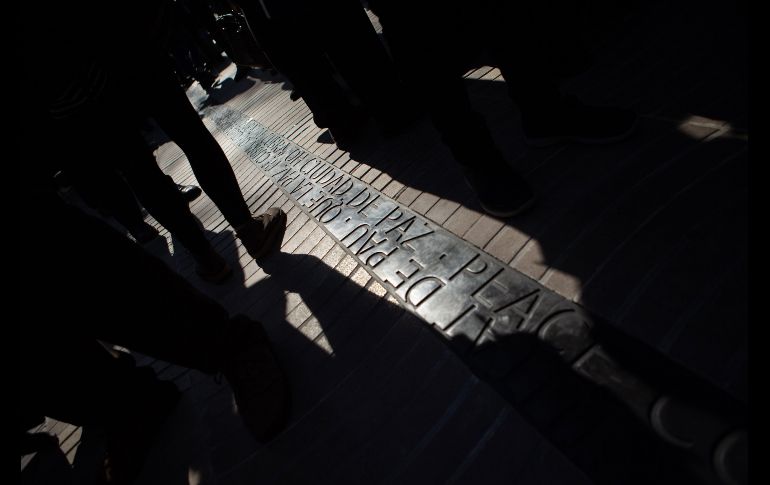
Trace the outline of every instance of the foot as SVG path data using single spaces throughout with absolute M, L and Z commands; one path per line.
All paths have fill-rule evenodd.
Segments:
M 180 193 L 181 193 L 184 198 L 188 203 L 193 201 L 199 197 L 202 193 L 202 190 L 198 186 L 192 185 L 188 185 L 176 184 Z
M 281 209 L 274 207 L 269 209 L 264 213 L 257 216 L 247 223 L 236 228 L 236 234 L 247 251 L 254 259 L 258 259 L 264 256 L 281 243 L 286 226 L 287 216 Z
M 289 415 L 289 388 L 285 377 L 274 354 L 266 334 L 260 323 L 239 314 L 231 320 L 230 333 L 224 353 L 227 357 L 222 367 L 222 373 L 232 388 L 235 402 L 239 413 L 247 426 L 257 440 L 264 442 L 270 440 L 284 428 Z
M 465 169 L 465 176 L 467 181 L 476 194 L 480 204 L 486 213 L 496 217 L 503 218 L 512 217 L 523 213 L 534 205 L 535 199 L 534 193 L 526 180 L 507 165 L 495 171 L 483 170 Z
M 618 142 L 629 136 L 636 126 L 637 114 L 631 110 L 615 107 L 607 107 L 587 106 L 573 96 L 564 96 L 550 105 L 522 112 L 522 124 L 526 143 L 533 146 L 542 147 L 564 142 L 572 142 L 588 144 L 606 144 Z

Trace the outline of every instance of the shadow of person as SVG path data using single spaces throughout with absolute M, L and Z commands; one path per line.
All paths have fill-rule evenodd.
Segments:
M 691 468 L 697 464 L 685 451 L 662 441 L 639 416 L 607 388 L 590 381 L 576 371 L 552 344 L 545 342 L 536 335 L 521 332 L 477 345 L 467 354 L 466 361 L 479 377 L 489 383 L 504 397 L 536 428 L 597 483 L 627 483 L 631 484 L 664 483 L 669 484 L 689 482 L 692 478 Z M 469 345 L 466 338 L 461 336 L 452 340 L 452 344 L 464 348 Z
M 548 171 L 562 173 L 561 178 L 537 177 L 548 196 L 529 216 L 508 224 L 529 239 L 509 254 L 512 267 L 527 267 L 527 275 L 589 309 L 618 329 L 678 361 L 741 400 L 746 400 L 746 368 L 739 363 L 741 350 L 745 345 L 748 321 L 745 317 L 745 283 L 747 279 L 747 179 L 744 142 L 725 137 L 704 143 L 680 133 L 662 134 L 652 123 L 640 126 L 639 137 L 627 146 L 599 151 L 579 150 L 551 159 Z M 669 143 L 677 147 L 659 158 L 653 155 Z M 725 368 L 722 363 L 738 358 L 733 367 Z M 669 371 L 660 371 L 659 379 L 664 382 Z
M 65 451 L 60 445 L 56 437 L 51 434 L 42 432 L 36 433 L 26 433 L 23 439 L 24 446 L 28 448 L 22 452 L 27 455 L 34 453 L 32 457 L 21 470 L 19 483 L 27 485 L 56 484 L 84 484 L 97 483 L 102 465 L 105 448 L 105 437 L 103 428 L 92 426 L 85 426 L 80 429 L 80 438 L 77 444 L 77 451 L 71 456 L 72 450 Z
M 386 296 L 385 289 L 337 245 L 320 256 L 278 252 L 257 261 L 264 275 L 246 289 L 240 276 L 231 285 L 244 287 L 235 300 L 246 302 L 241 313 L 263 322 L 286 373 L 294 396 L 291 423 L 279 437 L 267 444 L 255 443 L 232 408 L 228 389 L 191 371 L 189 400 L 175 416 L 170 438 L 152 458 L 144 474 L 161 483 L 182 483 L 192 473 L 204 478 L 220 473 L 245 473 L 268 480 L 288 476 L 303 483 L 323 469 L 329 483 L 341 479 L 354 463 L 372 461 L 374 456 L 399 456 L 396 448 L 378 446 L 372 436 L 386 436 L 394 429 L 415 426 L 417 422 L 400 421 L 405 409 L 420 409 L 433 401 L 422 402 L 419 391 L 443 374 L 431 374 L 447 362 L 449 351 L 430 327 Z M 601 483 L 682 483 L 682 471 L 688 464 L 677 451 L 659 441 L 613 396 L 577 374 L 555 351 L 532 335 L 516 334 L 478 345 L 470 355 L 460 353 L 483 381 L 490 384 L 543 435 L 555 442 L 568 457 Z M 231 231 L 211 236 L 228 259 L 233 258 L 235 245 Z M 453 348 L 466 349 L 470 343 L 460 338 L 449 341 Z M 379 464 L 366 472 L 376 478 Z M 328 459 L 332 449 L 337 460 Z M 248 467 L 238 467 L 247 459 Z
M 277 253 L 260 261 L 260 267 L 268 276 L 246 290 L 253 295 L 243 297 L 256 302 L 243 313 L 263 322 L 287 372 L 294 396 L 292 418 L 287 437 L 281 437 L 267 447 L 274 450 L 287 446 L 327 400 L 352 406 L 356 401 L 367 402 L 365 396 L 341 395 L 347 381 L 376 351 L 381 342 L 393 333 L 404 333 L 414 338 L 424 332 L 431 335 L 428 339 L 440 339 L 422 320 L 385 297 L 384 289 L 359 268 L 342 273 L 314 255 Z M 682 483 L 687 460 L 678 450 L 660 441 L 643 422 L 607 391 L 577 374 L 553 347 L 533 335 L 517 334 L 476 346 L 468 356 L 459 350 L 474 346 L 460 336 L 448 342 L 468 363 L 477 376 L 494 388 L 541 433 L 550 439 L 571 459 L 600 483 Z M 328 433 L 348 428 L 345 410 L 333 409 L 341 422 L 320 425 Z M 368 452 L 348 444 L 349 460 Z M 370 423 L 355 435 L 373 432 L 382 424 Z M 276 475 L 291 468 L 292 460 L 275 471 Z M 264 459 L 276 457 L 265 451 Z M 362 392 L 360 387 L 345 392 Z
M 228 297 L 236 301 L 248 300 L 255 303 L 241 313 L 263 322 L 292 389 L 292 407 L 290 428 L 307 417 L 308 413 L 367 357 L 404 313 L 403 309 L 382 299 L 382 294 L 375 294 L 339 273 L 314 256 L 276 253 L 259 261 L 260 266 L 269 276 L 248 288 L 243 287 L 243 276 L 235 276 L 227 286 Z M 257 443 L 245 428 L 230 404 L 229 388 L 215 385 L 212 379 L 194 371 L 190 374 L 195 386 L 172 418 L 171 432 L 163 437 L 161 448 L 146 466 L 144 475 L 151 477 L 166 477 L 156 483 L 182 483 L 182 468 L 192 469 L 205 478 L 214 466 L 219 470 L 227 470 L 258 451 L 275 445 L 276 440 L 267 445 Z M 290 292 L 300 296 L 311 317 L 296 327 L 289 323 L 302 310 L 287 305 L 287 296 Z M 213 237 L 233 249 L 232 233 L 226 232 Z M 206 450 L 221 447 L 213 456 L 215 463 L 210 462 Z M 222 288 L 207 285 L 204 289 L 210 296 Z M 415 318 L 410 322 L 414 330 L 421 328 L 421 324 Z M 168 472 L 168 460 L 172 461 L 175 472 Z M 232 292 L 240 285 L 242 289 L 234 298 Z M 224 256 L 231 262 L 232 252 Z
M 201 226 L 206 238 L 223 258 L 232 270 L 232 275 L 220 284 L 206 283 L 195 272 L 196 263 L 192 256 L 173 234 L 168 233 L 166 238 L 159 238 L 150 245 L 145 246 L 149 253 L 165 262 L 172 269 L 183 276 L 194 286 L 215 298 L 223 296 L 233 288 L 233 282 L 244 282 L 243 269 L 239 261 L 235 235 L 232 229 L 228 228 L 217 232 L 212 230 L 206 229 Z
M 549 158 L 528 158 L 530 179 L 541 196 L 539 205 L 529 213 L 499 225 L 501 234 L 512 234 L 508 244 L 486 240 L 497 257 L 570 300 L 575 300 L 594 314 L 592 337 L 622 368 L 655 387 L 656 396 L 640 401 L 647 406 L 641 419 L 651 422 L 665 414 L 667 439 L 682 438 L 677 446 L 697 451 L 688 458 L 711 468 L 711 453 L 728 430 L 745 426 L 747 418 L 747 335 L 748 215 L 746 147 L 745 140 L 729 137 L 703 141 L 717 130 L 713 127 L 684 126 L 681 131 L 653 119 L 642 120 L 637 135 L 623 144 L 604 147 L 574 147 L 550 152 Z M 654 456 L 669 464 L 666 452 L 634 451 L 618 437 L 606 439 L 632 454 Z M 497 355 L 503 363 L 518 356 L 516 347 Z M 453 192 L 449 176 L 444 175 L 441 194 Z M 418 188 L 427 187 L 426 177 L 412 171 Z M 731 472 L 739 476 L 746 462 L 737 459 Z M 425 174 L 440 180 L 439 171 Z M 550 434 L 547 423 L 540 431 Z M 598 476 L 611 472 L 597 469 Z M 476 238 L 470 227 L 467 236 Z M 673 400 L 658 399 L 665 394 Z
M 48 483 L 75 484 L 73 470 L 63 451 L 59 446 L 56 438 L 46 433 L 37 433 L 33 434 L 26 434 L 25 441 L 34 441 L 34 455 L 28 463 L 21 470 L 18 483 L 25 485 L 36 485 Z
M 277 346 L 291 353 L 292 357 L 286 362 L 291 370 L 314 369 L 313 375 L 297 375 L 290 378 L 296 386 L 295 410 L 300 416 L 308 405 L 320 398 L 319 394 L 330 388 L 357 362 L 366 355 L 366 348 L 387 330 L 405 310 L 383 299 L 384 292 L 372 292 L 372 285 L 380 286 L 360 267 L 347 275 L 329 266 L 322 260 L 310 254 L 289 254 L 281 252 L 260 260 L 260 267 L 270 276 L 251 287 L 249 291 L 259 296 L 259 301 L 246 310 L 246 314 L 263 322 Z M 297 295 L 290 303 L 286 295 Z
M 528 267 L 528 274 L 568 298 L 577 301 L 593 313 L 593 339 L 619 367 L 654 386 L 658 395 L 640 401 L 647 404 L 643 418 L 658 427 L 657 431 L 668 440 L 710 462 L 712 450 L 720 447 L 726 435 L 747 426 L 748 379 L 747 354 L 749 317 L 747 313 L 748 251 L 748 181 L 745 141 L 724 137 L 705 142 L 682 133 L 655 133 L 654 124 L 649 122 L 631 144 L 642 147 L 612 156 L 614 150 L 589 155 L 587 151 L 572 151 L 569 157 L 555 157 L 549 170 L 563 171 L 564 179 L 549 181 L 548 197 L 532 216 L 511 225 L 531 238 L 511 260 L 513 267 Z M 745 474 L 745 454 L 729 466 L 727 473 L 738 477 Z M 571 169 L 573 163 L 590 162 L 590 170 Z M 703 129 L 697 133 L 701 138 L 714 130 Z

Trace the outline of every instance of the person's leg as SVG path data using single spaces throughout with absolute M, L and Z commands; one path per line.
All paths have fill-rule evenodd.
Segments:
M 166 403 L 154 402 L 156 398 L 163 397 L 170 406 L 174 403 L 175 394 L 170 387 L 161 385 L 150 368 L 141 369 L 112 355 L 94 338 L 87 337 L 64 326 L 58 328 L 44 322 L 27 321 L 21 326 L 19 347 L 21 368 L 20 383 L 20 398 L 28 411 L 80 426 L 95 425 L 110 425 L 122 419 L 127 420 L 133 415 L 143 415 L 153 407 L 164 408 Z
M 519 108 L 526 143 L 536 146 L 544 146 L 561 142 L 573 142 L 596 144 L 617 142 L 632 134 L 638 116 L 632 111 L 615 107 L 591 106 L 583 103 L 575 97 L 561 91 L 562 80 L 586 68 L 591 56 L 580 41 L 581 37 L 576 27 L 580 11 L 577 0 L 553 1 L 534 5 L 523 5 L 499 1 L 489 17 L 489 26 L 482 31 L 487 49 L 505 79 L 510 96 Z
M 325 23 L 320 17 L 327 18 L 326 7 L 305 2 L 289 2 L 282 5 L 269 5 L 272 15 L 269 19 L 258 2 L 244 2 L 243 8 L 256 38 L 277 70 L 288 79 L 294 89 L 310 108 L 314 122 L 319 128 L 328 128 L 338 144 L 344 146 L 348 143 L 354 143 L 360 136 L 367 117 L 362 109 L 353 105 L 346 91 L 337 80 L 325 51 L 329 34 L 326 26 L 320 30 L 318 26 Z M 281 7 L 277 12 L 275 7 Z
M 191 254 L 197 263 L 196 271 L 201 278 L 207 281 L 217 283 L 223 280 L 232 273 L 227 264 L 215 251 L 203 232 L 199 222 L 191 212 L 187 201 L 180 192 L 175 182 L 160 170 L 153 155 L 142 139 L 138 132 L 128 132 L 121 135 L 123 152 L 115 162 L 126 178 L 141 203 L 153 217 L 171 232 Z
M 238 227 L 250 221 L 251 213 L 245 201 L 230 163 L 221 147 L 202 121 L 181 88 L 174 80 L 173 74 L 164 61 L 159 59 L 156 63 L 152 79 L 145 89 L 145 102 L 149 113 L 172 140 L 179 145 L 187 157 L 194 174 L 204 192 L 213 200 L 231 226 Z
M 555 37 L 547 34 L 548 23 L 542 16 L 542 9 L 529 5 L 513 5 L 506 2 L 494 2 L 488 13 L 488 29 L 480 30 L 486 50 L 495 64 L 502 72 L 510 96 L 522 112 L 535 112 L 552 104 L 560 98 L 560 88 L 561 80 L 557 73 L 561 66 L 555 59 Z M 554 18 L 560 18 L 561 12 L 554 12 Z
M 184 151 L 196 177 L 202 188 L 218 207 L 252 257 L 259 258 L 274 248 L 285 227 L 286 215 L 278 209 L 271 209 L 253 218 L 245 201 L 230 163 L 219 144 L 200 119 L 181 88 L 174 83 L 172 73 L 162 59 L 157 59 L 153 77 L 142 85 L 146 114 L 153 116 L 160 126 Z M 189 207 L 180 208 L 178 190 L 175 198 L 165 182 L 156 176 L 161 173 L 151 153 L 144 149 L 141 155 L 142 163 L 136 164 L 133 170 L 141 170 L 139 176 L 134 178 L 137 182 L 152 183 L 141 194 L 137 188 L 137 195 L 148 210 L 155 215 L 145 201 L 153 197 L 161 197 L 163 203 L 173 204 L 174 213 L 178 215 L 183 210 L 189 213 Z M 215 271 L 224 264 L 212 249 L 204 252 L 200 231 L 193 233 L 189 218 L 179 216 L 175 222 L 184 233 L 180 233 L 182 243 L 196 255 L 200 266 L 199 273 L 205 279 L 216 281 L 228 275 L 230 271 L 220 272 Z M 181 237 L 186 237 L 195 248 L 189 247 Z
M 388 131 L 397 131 L 398 124 L 408 124 L 410 115 L 403 86 L 396 73 L 392 62 L 362 6 L 358 0 L 343 0 L 321 7 L 322 21 L 327 27 L 323 32 L 323 44 L 329 58 L 341 76 L 382 128 Z
M 141 243 L 157 236 L 157 232 L 146 223 L 141 209 L 132 190 L 125 180 L 118 172 L 114 163 L 116 157 L 108 152 L 109 148 L 103 142 L 114 138 L 112 129 L 102 120 L 94 124 L 91 119 L 107 115 L 98 110 L 92 117 L 85 112 L 67 119 L 45 120 L 44 129 L 48 134 L 50 144 L 57 149 L 57 157 L 51 157 L 66 179 L 86 204 L 106 216 L 112 216 L 122 225 Z M 86 151 L 79 149 L 85 133 L 93 135 L 88 139 L 89 146 Z M 119 132 L 123 130 L 122 122 L 116 126 Z
M 308 50 L 307 46 L 292 40 L 287 39 L 277 55 L 273 55 L 273 51 L 268 51 L 274 61 L 276 67 L 291 83 L 294 89 L 305 102 L 313 114 L 313 121 L 320 128 L 327 128 L 338 135 L 352 141 L 359 137 L 361 128 L 366 123 L 366 116 L 363 109 L 353 105 L 346 91 L 334 77 L 334 71 L 322 51 Z
M 223 258 L 215 252 L 185 200 L 180 193 L 175 183 L 160 170 L 151 150 L 140 134 L 141 111 L 133 100 L 127 103 L 122 100 L 120 86 L 107 84 L 104 95 L 87 108 L 69 118 L 51 123 L 51 133 L 71 166 L 84 173 L 102 174 L 109 170 L 120 172 L 144 208 L 188 249 L 196 261 L 196 270 L 203 280 L 219 283 L 232 272 Z M 119 116 L 114 115 L 119 110 Z
M 90 207 L 111 216 L 127 229 L 137 242 L 142 243 L 148 242 L 159 235 L 158 230 L 145 222 L 142 210 L 137 201 L 133 192 L 122 176 L 109 166 L 81 167 L 76 164 L 71 164 L 67 170 L 67 176 L 77 192 Z
M 504 158 L 482 116 L 473 110 L 461 78 L 448 72 L 434 83 L 429 105 L 429 111 L 432 121 L 443 141 L 451 151 L 454 159 L 462 168 L 466 179 L 473 189 L 482 207 L 487 213 L 499 217 L 511 217 L 528 209 L 534 202 L 535 197 L 528 183 Z
M 81 352 L 69 346 L 97 338 L 172 363 L 212 374 L 222 372 L 232 386 L 242 415 L 257 438 L 266 439 L 276 433 L 285 420 L 288 391 L 282 374 L 259 323 L 244 317 L 229 318 L 223 307 L 199 292 L 161 261 L 153 257 L 100 221 L 64 204 L 53 195 L 46 198 L 38 198 L 23 208 L 21 232 L 26 240 L 19 248 L 25 265 L 21 275 L 21 306 L 44 300 L 36 316 L 37 325 L 28 333 L 65 352 Z M 52 221 L 43 227 L 25 216 L 43 209 Z M 50 233 L 56 234 L 58 244 L 50 246 Z M 43 356 L 55 355 L 42 346 Z M 39 257 L 44 250 L 48 253 L 46 258 Z
M 29 299 L 42 298 L 46 302 L 39 309 L 41 325 L 51 331 L 68 333 L 85 338 L 106 340 L 161 359 L 210 372 L 217 372 L 217 363 L 213 353 L 227 328 L 228 315 L 222 307 L 196 290 L 159 260 L 101 221 L 59 201 L 53 195 L 36 205 L 36 209 L 27 204 L 22 217 L 24 244 L 19 245 L 23 260 L 21 290 Z M 36 224 L 26 215 L 44 211 L 48 224 Z
M 95 427 L 104 431 L 106 436 L 106 454 L 104 474 L 111 479 L 110 483 L 129 483 L 139 472 L 145 457 L 159 429 L 177 404 L 180 393 L 172 382 L 159 381 L 151 367 L 136 367 L 132 358 L 121 352 L 121 358 L 114 357 L 94 337 L 86 337 L 69 326 L 78 323 L 66 318 L 74 316 L 62 312 L 62 320 L 53 325 L 51 320 L 27 319 L 20 327 L 19 355 L 20 373 L 19 405 L 23 412 L 36 414 L 79 426 Z
M 457 51 L 451 48 L 450 41 L 444 42 L 435 26 L 426 25 L 429 19 L 416 20 L 401 16 L 399 10 L 386 10 L 381 18 L 385 35 L 394 57 L 402 71 L 411 74 L 410 86 L 421 94 L 421 99 L 443 141 L 451 151 L 455 160 L 462 168 L 467 180 L 474 190 L 483 208 L 491 214 L 500 217 L 509 217 L 524 211 L 533 204 L 534 196 L 528 184 L 507 162 L 498 148 L 482 116 L 473 109 L 458 68 L 464 62 L 455 58 Z

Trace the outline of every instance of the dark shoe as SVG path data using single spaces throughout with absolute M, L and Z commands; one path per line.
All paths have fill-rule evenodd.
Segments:
M 564 142 L 572 142 L 588 144 L 606 144 L 618 142 L 629 136 L 634 130 L 638 116 L 631 110 L 614 107 L 605 107 L 587 106 L 573 96 L 565 96 L 556 101 L 550 106 L 544 106 L 540 109 L 533 110 L 529 113 L 522 113 L 522 125 L 526 143 L 533 146 L 542 147 Z
M 254 259 L 258 259 L 264 256 L 276 246 L 281 243 L 286 226 L 287 218 L 286 214 L 279 208 L 274 207 L 269 209 L 264 213 L 257 216 L 247 223 L 235 229 L 238 237 L 247 251 Z
M 496 217 L 503 218 L 512 217 L 523 213 L 534 205 L 535 199 L 534 193 L 526 180 L 510 167 L 506 166 L 499 171 L 493 173 L 489 171 L 481 170 L 465 169 L 465 176 L 467 181 L 476 194 L 480 204 L 486 213 Z
M 198 186 L 192 185 L 185 185 L 177 184 L 179 191 L 187 202 L 191 202 L 198 198 L 202 194 L 202 190 Z
M 252 69 L 252 68 L 246 66 L 240 65 L 236 65 L 236 72 L 234 76 L 234 82 L 238 82 L 248 77 Z
M 208 253 L 201 255 L 193 254 L 196 264 L 195 271 L 198 276 L 206 282 L 216 284 L 224 282 L 232 273 L 231 268 L 224 259 L 212 249 Z
M 238 411 L 247 426 L 257 440 L 264 442 L 270 440 L 284 428 L 289 415 L 289 388 L 285 377 L 272 350 L 270 343 L 261 324 L 246 317 L 239 315 L 232 318 L 228 343 L 223 351 L 227 357 L 222 367 L 222 372 L 232 388 L 235 401 Z

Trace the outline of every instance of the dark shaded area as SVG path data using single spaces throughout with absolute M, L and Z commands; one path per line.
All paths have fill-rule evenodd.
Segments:
M 482 343 L 474 348 L 471 342 L 460 339 L 451 340 L 452 345 L 479 377 L 493 386 L 541 433 L 598 483 L 689 483 L 695 479 L 694 470 L 708 470 L 711 466 L 663 442 L 622 403 L 608 391 L 577 375 L 553 347 L 531 334 L 518 333 Z M 328 268 L 344 256 L 328 257 L 335 249 L 316 251 L 322 235 L 318 230 L 301 236 L 290 229 L 285 243 L 289 251 L 299 245 L 319 256 L 279 253 L 265 260 L 260 267 L 271 276 L 248 288 L 227 288 L 228 301 L 257 301 L 245 311 L 250 315 L 266 322 L 290 374 L 295 394 L 293 415 L 302 418 L 291 433 L 295 438 L 281 438 L 278 442 L 294 445 L 308 436 L 300 431 L 314 420 L 318 400 L 339 399 L 337 383 L 369 356 L 369 350 L 394 323 L 405 319 L 417 328 L 424 325 L 419 319 L 367 292 L 361 285 L 346 278 L 350 271 L 341 274 Z M 600 326 L 594 337 L 608 350 L 621 350 L 625 358 L 638 364 L 629 366 L 640 377 L 660 385 L 661 391 L 727 417 L 736 425 L 745 414 L 741 406 L 659 355 L 620 334 L 610 335 L 611 329 Z M 311 456 L 303 455 L 302 467 L 326 467 L 328 440 L 339 444 L 342 456 L 358 448 L 348 437 L 333 438 L 336 427 L 353 425 L 346 419 L 347 425 L 332 421 L 328 437 L 313 446 Z M 286 291 L 300 296 L 312 316 L 295 329 L 296 299 L 287 307 Z M 281 480 L 296 464 L 286 463 L 276 470 L 265 452 L 265 461 L 257 460 L 260 470 L 269 471 L 274 479 Z M 372 443 L 343 463 L 352 463 L 359 459 L 371 460 L 368 451 L 388 454 Z M 317 338 L 322 332 L 334 354 L 332 359 L 318 347 Z M 379 442 L 397 431 L 379 427 L 375 433 Z M 220 244 L 233 249 L 226 234 L 218 236 Z M 422 426 L 427 424 L 399 422 L 396 426 Z M 341 464 L 335 468 L 346 474 L 348 465 Z M 368 440 L 372 437 L 362 430 L 358 434 Z M 384 466 L 378 458 L 370 466 Z M 341 479 L 341 475 L 333 475 L 329 483 Z M 409 406 L 409 400 L 395 406 Z M 345 302 L 356 302 L 352 308 Z
M 746 126 L 748 50 L 743 6 L 718 3 L 669 5 L 659 2 L 618 6 L 595 3 L 595 30 L 586 29 L 596 53 L 592 68 L 566 82 L 566 87 L 590 102 L 631 106 L 644 115 L 631 139 L 612 146 L 558 146 L 542 149 L 525 148 L 515 105 L 509 100 L 503 83 L 469 79 L 465 81 L 473 104 L 485 117 L 508 160 L 525 175 L 538 197 L 538 205 L 529 213 L 504 221 L 537 245 L 545 258 L 531 275 L 540 279 L 548 266 L 574 276 L 582 283 L 580 302 L 635 337 L 668 354 L 739 399 L 746 400 L 747 159 L 745 138 L 733 138 Z M 448 166 L 429 127 L 420 126 L 408 140 L 383 147 L 353 147 L 351 157 L 377 168 L 407 186 L 482 211 L 460 173 Z M 532 246 L 500 252 L 512 262 L 531 257 Z M 715 134 L 723 121 L 734 127 L 727 135 L 706 143 L 702 140 Z M 676 126 L 694 115 L 709 117 L 712 124 Z M 441 223 L 448 215 L 435 215 Z
M 593 335 L 617 361 L 672 395 L 711 410 L 735 424 L 744 424 L 747 395 L 746 368 L 747 176 L 745 138 L 726 137 L 702 143 L 717 127 L 695 124 L 686 134 L 675 127 L 692 114 L 730 123 L 733 136 L 745 132 L 748 101 L 745 89 L 747 41 L 743 27 L 743 6 L 688 2 L 671 7 L 663 2 L 634 2 L 621 8 L 609 2 L 595 2 L 597 29 L 587 29 L 597 54 L 592 67 L 566 85 L 593 102 L 631 106 L 644 115 L 636 135 L 624 144 L 608 147 L 524 149 L 515 109 L 502 82 L 465 80 L 471 101 L 486 119 L 506 157 L 534 186 L 540 202 L 535 211 L 505 222 L 539 245 L 547 264 L 582 281 L 581 301 L 601 322 Z M 453 396 L 460 379 L 438 369 L 453 368 L 421 321 L 330 269 L 317 257 L 281 253 L 268 258 L 261 267 L 272 276 L 249 289 L 228 287 L 230 301 L 257 301 L 246 313 L 265 322 L 289 375 L 295 395 L 293 427 L 265 450 L 244 437 L 237 455 L 224 453 L 222 470 L 257 451 L 248 471 L 283 484 L 287 476 L 299 482 L 320 476 L 328 483 L 375 478 L 445 480 L 451 470 L 433 466 L 444 452 L 421 443 L 419 433 L 444 416 L 418 406 L 423 397 Z M 690 483 L 699 479 L 697 470 L 710 467 L 662 442 L 610 393 L 577 375 L 553 349 L 531 335 L 514 334 L 481 344 L 468 354 L 458 351 L 482 380 L 492 385 L 519 413 L 597 483 Z M 351 156 L 389 174 L 406 185 L 480 211 L 478 204 L 457 169 L 448 168 L 433 128 L 424 123 L 385 146 L 351 147 Z M 286 319 L 287 290 L 300 295 L 315 318 L 303 322 L 299 331 Z M 227 81 L 214 91 L 214 102 L 223 102 L 255 86 L 254 80 Z M 216 247 L 235 250 L 233 233 L 206 234 Z M 384 342 L 393 340 L 394 365 L 375 362 Z M 301 446 L 303 453 L 285 461 L 275 460 L 269 449 L 286 449 Z M 220 433 L 242 426 L 240 421 L 223 412 Z M 279 77 L 255 69 L 250 76 L 260 82 L 281 82 Z M 334 354 L 324 353 L 312 339 L 322 331 Z M 485 414 L 475 425 L 473 436 L 481 436 L 491 421 Z M 486 471 L 474 461 L 457 479 Z M 367 422 L 371 407 L 382 401 L 378 422 Z M 457 407 L 471 414 L 474 407 L 461 400 Z M 468 349 L 470 342 L 452 341 L 455 349 Z M 328 457 L 332 451 L 344 459 L 330 464 Z M 409 451 L 401 455 L 396 444 L 407 442 Z M 237 282 L 247 278 L 242 269 L 234 276 Z M 427 361 L 438 356 L 443 358 L 431 368 Z M 524 255 L 509 253 L 509 262 Z M 232 251 L 225 259 L 238 261 Z
M 495 388 L 542 434 L 552 442 L 597 483 L 688 483 L 693 479 L 690 467 L 704 468 L 709 464 L 691 462 L 686 454 L 665 444 L 609 392 L 578 376 L 554 349 L 533 335 L 519 333 L 479 345 L 464 357 L 476 374 Z M 390 304 L 386 304 L 330 269 L 314 256 L 280 253 L 266 260 L 262 268 L 272 276 L 247 290 L 259 295 L 262 303 L 248 310 L 268 322 L 278 347 L 292 357 L 286 361 L 287 369 L 296 369 L 294 414 L 301 416 L 335 385 L 349 367 L 367 355 L 368 342 L 385 332 L 390 325 L 403 319 L 416 326 L 424 325 L 415 317 Z M 281 302 L 285 291 L 299 294 L 315 318 L 306 323 L 300 335 L 289 323 L 277 324 L 284 312 L 290 312 Z M 391 449 L 375 444 L 388 440 L 388 435 L 398 431 L 379 428 L 374 442 L 336 466 L 342 474 L 349 464 L 368 455 L 370 451 L 385 455 L 369 465 L 382 467 Z M 334 359 L 329 360 L 308 337 L 322 331 L 334 352 Z M 319 452 L 329 443 L 318 444 L 318 462 L 305 457 L 301 466 L 311 469 L 324 466 L 319 462 L 329 455 Z M 303 368 L 315 370 L 304 382 L 298 371 Z M 355 449 L 355 443 L 344 443 L 348 448 L 337 456 L 345 456 Z M 470 343 L 454 339 L 451 345 L 459 350 Z M 421 427 L 426 424 L 399 422 L 396 427 L 410 426 Z M 342 475 L 334 475 L 328 479 L 329 483 L 342 479 Z M 385 476 L 372 469 L 370 478 Z M 649 362 L 649 349 L 640 354 Z M 292 274 L 309 275 L 302 279 L 292 278 Z M 318 330 L 307 329 L 310 324 L 321 326 Z M 674 395 L 683 398 L 681 386 Z M 356 301 L 353 309 L 344 303 Z M 244 294 L 237 299 L 250 300 Z M 600 341 L 610 346 L 606 338 Z

